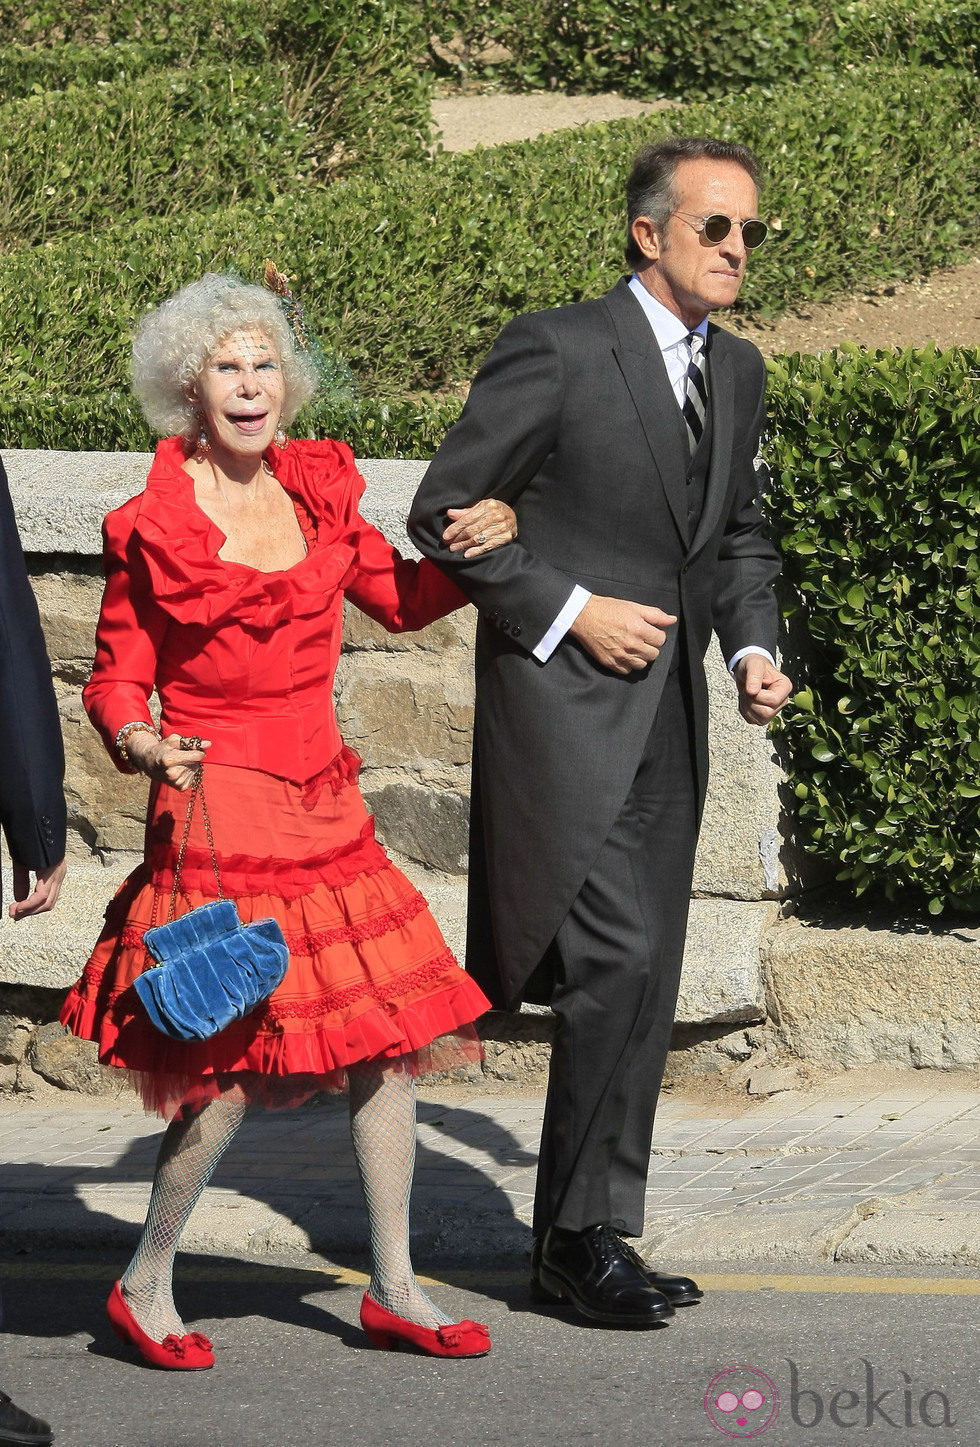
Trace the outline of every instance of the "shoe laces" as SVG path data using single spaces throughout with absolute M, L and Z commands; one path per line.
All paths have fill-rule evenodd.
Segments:
M 598 1255 L 607 1260 L 613 1257 L 621 1255 L 624 1249 L 624 1244 L 614 1229 L 609 1224 L 603 1224 L 600 1228 L 595 1240 Z
M 645 1274 L 649 1268 L 647 1264 L 634 1248 L 627 1243 L 612 1226 L 606 1223 L 601 1226 L 596 1238 L 597 1255 L 607 1264 L 614 1259 L 626 1259 L 639 1271 Z
M 647 1263 L 633 1247 L 627 1242 L 619 1238 L 621 1250 L 628 1260 L 641 1271 L 645 1272 L 649 1269 Z

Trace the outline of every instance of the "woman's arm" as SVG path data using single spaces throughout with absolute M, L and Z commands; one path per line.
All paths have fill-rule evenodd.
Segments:
M 138 721 L 148 723 L 155 733 L 148 702 L 154 686 L 158 654 L 168 623 L 165 613 L 153 602 L 132 529 L 133 507 L 129 504 L 107 515 L 103 525 L 105 585 L 96 636 L 96 650 L 91 678 L 83 691 L 84 707 L 120 772 L 133 772 L 132 766 L 116 751 L 116 735 L 126 724 Z
M 105 586 L 96 637 L 96 653 L 91 677 L 83 692 L 83 703 L 117 768 L 124 773 L 138 772 L 182 790 L 189 788 L 211 741 L 202 739 L 189 749 L 177 734 L 161 739 L 151 717 L 148 702 L 154 686 L 160 648 L 170 620 L 154 601 L 127 508 L 108 514 L 103 525 Z M 125 725 L 144 723 L 148 727 L 127 731 Z M 120 730 L 126 733 L 122 749 L 116 745 Z
M 344 591 L 359 608 L 391 632 L 416 631 L 470 601 L 445 574 L 426 559 L 420 562 L 404 559 L 379 530 L 357 514 L 358 554 L 357 574 Z M 493 499 L 485 499 L 468 508 L 450 510 L 453 521 L 444 534 L 453 551 L 462 551 L 468 557 L 491 551 L 512 541 L 517 535 L 516 519 L 511 508 Z

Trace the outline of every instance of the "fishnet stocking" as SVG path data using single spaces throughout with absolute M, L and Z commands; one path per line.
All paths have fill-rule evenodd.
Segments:
M 188 1120 L 174 1119 L 167 1128 L 159 1151 L 145 1226 L 135 1254 L 121 1280 L 121 1290 L 137 1322 L 152 1340 L 161 1341 L 169 1334 L 184 1335 L 186 1330 L 177 1312 L 172 1295 L 172 1272 L 178 1241 L 194 1207 L 247 1111 L 247 1098 L 236 1084 Z
M 369 1063 L 349 1066 L 351 1134 L 369 1220 L 372 1267 L 370 1294 L 385 1309 L 425 1327 L 434 1328 L 450 1321 L 423 1292 L 412 1269 L 409 1242 L 409 1211 L 416 1150 L 416 1103 L 414 1078 L 400 1061 Z

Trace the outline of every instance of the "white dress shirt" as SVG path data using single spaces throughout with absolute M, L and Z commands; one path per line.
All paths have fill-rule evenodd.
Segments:
M 639 302 L 650 325 L 662 354 L 668 377 L 679 407 L 683 407 L 685 396 L 685 381 L 692 351 L 686 338 L 693 329 L 706 341 L 708 325 L 707 317 L 694 328 L 690 328 L 650 293 L 635 274 L 628 285 Z M 533 656 L 542 662 L 546 662 L 579 615 L 592 594 L 580 585 L 575 585 L 561 612 L 533 651 Z M 760 647 L 749 646 L 737 652 L 728 663 L 729 670 L 734 670 L 739 660 L 748 653 L 758 653 L 764 656 L 775 666 L 775 661 L 769 651 Z

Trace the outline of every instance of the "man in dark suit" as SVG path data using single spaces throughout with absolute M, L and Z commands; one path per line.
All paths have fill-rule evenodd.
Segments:
M 408 524 L 418 547 L 451 574 L 479 609 L 467 964 L 497 1005 L 512 1008 L 523 998 L 551 1003 L 556 1025 L 535 1198 L 532 1286 L 539 1297 L 566 1300 L 589 1320 L 628 1326 L 656 1325 L 702 1294 L 695 1282 L 653 1269 L 622 1238 L 641 1234 L 653 1119 L 672 1027 L 708 763 L 704 656 L 714 628 L 733 674 L 743 717 L 763 725 L 783 706 L 792 686 L 775 664 L 777 613 L 771 587 L 779 565 L 758 511 L 755 466 L 763 420 L 764 364 L 755 347 L 706 322 L 710 311 L 735 302 L 750 249 L 762 243 L 757 162 L 744 147 L 702 138 L 671 138 L 640 151 L 628 183 L 627 258 L 635 274 L 599 299 L 518 318 L 504 328 L 474 382 L 466 407 L 426 473 Z M 449 505 L 491 494 L 509 500 L 519 516 L 519 544 L 468 560 L 452 549 Z
M 12 862 L 14 899 L 7 912 L 16 920 L 54 908 L 65 873 L 66 809 L 63 791 L 64 755 L 59 719 L 43 634 L 21 549 L 6 474 L 0 460 L 0 762 L 0 821 Z M 5 1393 L 0 1392 L 0 1443 L 42 1447 L 53 1440 L 48 1424 L 17 1407 Z

